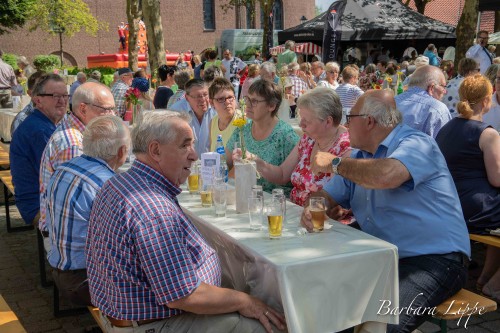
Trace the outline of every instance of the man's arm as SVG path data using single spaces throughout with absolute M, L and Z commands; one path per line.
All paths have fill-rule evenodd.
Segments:
M 466 57 L 471 58 L 475 58 L 477 57 L 479 52 L 483 49 L 482 48 L 480 44 L 475 44 L 468 49 L 466 53 Z

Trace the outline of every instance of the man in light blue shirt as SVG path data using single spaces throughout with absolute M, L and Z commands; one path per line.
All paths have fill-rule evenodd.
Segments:
M 324 196 L 327 200 L 327 213 L 336 220 L 343 208 L 351 208 L 362 231 L 397 245 L 399 254 L 399 310 L 410 306 L 414 308 L 434 307 L 453 295 L 463 287 L 466 281 L 468 260 L 470 256 L 470 243 L 457 192 L 445 161 L 434 139 L 401 123 L 402 117 L 395 104 L 392 92 L 383 90 L 371 90 L 361 96 L 347 117 L 351 144 L 354 149 L 350 158 L 340 158 L 327 153 L 318 152 L 312 165 L 313 173 L 327 172 L 336 174 L 321 191 L 312 196 Z M 398 325 L 388 325 L 388 332 L 412 332 L 426 319 L 414 311 L 401 311 Z M 306 207 L 301 222 L 308 230 L 312 230 L 311 215 Z M 380 313 L 387 313 L 395 307 L 381 303 Z
M 409 89 L 405 92 L 395 97 L 398 110 L 400 110 L 403 116 L 403 123 L 413 128 L 421 131 L 435 138 L 440 129 L 449 121 L 453 118 L 447 106 L 441 100 L 446 92 L 446 80 L 441 70 L 437 67 L 429 65 L 425 65 L 416 69 L 412 75 L 409 84 Z
M 210 124 L 212 119 L 216 114 L 209 103 L 209 97 L 208 86 L 203 80 L 197 79 L 192 79 L 186 83 L 185 88 L 186 94 L 184 99 L 173 104 L 169 109 L 170 110 L 188 113 L 191 117 L 190 125 L 195 136 L 195 149 L 198 155 L 201 159 L 201 154 L 210 151 Z
M 52 274 L 55 282 L 62 294 L 73 303 L 80 305 L 91 305 L 87 284 L 83 283 L 87 277 L 86 265 L 84 249 L 87 236 L 88 223 L 94 198 L 104 183 L 115 174 L 116 170 L 124 163 L 128 154 L 130 138 L 129 131 L 120 118 L 115 116 L 101 116 L 90 121 L 83 135 L 83 155 L 74 158 L 60 166 L 51 177 L 47 189 L 46 212 L 46 220 L 50 241 L 50 249 L 46 257 L 53 269 Z

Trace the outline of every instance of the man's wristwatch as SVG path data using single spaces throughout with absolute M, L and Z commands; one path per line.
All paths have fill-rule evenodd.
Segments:
M 332 170 L 335 175 L 339 174 L 338 173 L 338 167 L 340 166 L 342 159 L 341 157 L 335 157 L 332 161 Z

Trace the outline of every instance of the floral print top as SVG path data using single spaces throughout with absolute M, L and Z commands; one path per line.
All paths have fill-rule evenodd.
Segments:
M 325 184 L 329 181 L 332 176 L 332 173 L 322 173 L 315 176 L 311 170 L 311 156 L 315 141 L 307 135 L 303 135 L 298 146 L 299 161 L 291 175 L 291 181 L 293 185 L 293 188 L 290 195 L 290 200 L 298 205 L 303 206 L 311 193 L 321 190 Z M 343 155 L 347 151 L 351 149 L 350 144 L 350 140 L 348 130 L 340 135 L 330 148 L 328 152 L 337 156 Z

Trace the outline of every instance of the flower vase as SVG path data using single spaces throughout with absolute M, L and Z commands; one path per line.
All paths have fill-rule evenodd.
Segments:
M 246 159 L 246 148 L 244 139 L 243 130 L 242 128 L 239 128 L 240 133 L 239 134 L 240 144 L 240 148 L 242 152 L 242 159 Z
M 142 113 L 143 115 L 142 105 L 138 104 L 137 104 L 133 106 L 132 120 L 132 124 L 136 125 L 140 123 L 142 120 Z
M 235 193 L 236 213 L 248 213 L 248 199 L 252 192 L 252 186 L 256 184 L 256 163 L 252 161 L 234 162 L 235 174 Z
M 134 106 L 132 103 L 128 103 L 127 106 L 126 111 L 123 117 L 123 118 L 124 121 L 128 121 L 131 126 L 133 119 Z

